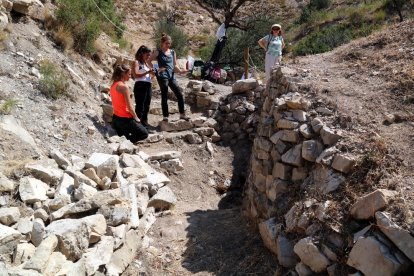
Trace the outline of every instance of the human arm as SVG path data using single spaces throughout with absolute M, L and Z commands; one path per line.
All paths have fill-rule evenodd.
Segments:
M 131 99 L 131 94 L 128 87 L 124 84 L 118 84 L 115 90 L 123 95 L 126 102 L 126 106 L 128 111 L 133 117 L 137 122 L 141 122 L 140 121 L 135 112 Z
M 174 57 L 173 55 L 174 62 L 173 60 L 174 64 L 174 70 L 178 72 L 179 73 L 183 74 L 188 73 L 188 70 L 182 69 L 178 66 L 177 61 L 176 54 L 174 50 Z
M 281 37 L 282 41 L 282 49 L 284 49 L 286 45 L 285 44 L 283 37 Z
M 143 69 L 140 69 L 140 66 L 137 61 L 133 63 L 137 65 L 133 69 L 135 79 L 136 78 L 140 78 L 145 76 L 149 73 L 153 73 L 154 71 L 154 69 L 152 68 L 152 64 L 151 62 L 151 66 L 147 63 L 144 64 L 149 68 L 149 70 L 145 70 L 145 66 Z
M 268 40 L 268 36 L 266 36 L 262 38 L 258 41 L 259 46 L 265 50 L 266 51 L 267 49 L 267 45 L 266 47 Z

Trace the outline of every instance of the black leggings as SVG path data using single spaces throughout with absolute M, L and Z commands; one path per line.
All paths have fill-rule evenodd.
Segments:
M 174 77 L 167 79 L 158 77 L 157 80 L 160 87 L 161 93 L 161 98 L 162 112 L 164 117 L 168 117 L 169 116 L 168 105 L 167 100 L 168 102 L 168 88 L 169 86 L 177 98 L 179 111 L 180 113 L 184 113 L 184 98 L 181 89 L 178 85 Z
M 133 143 L 146 139 L 148 136 L 148 132 L 146 128 L 141 124 L 132 118 L 125 118 L 114 115 L 113 114 L 112 124 L 114 128 L 119 136 L 124 136 Z
M 134 87 L 134 95 L 136 104 L 135 108 L 135 112 L 142 122 L 143 123 L 147 123 L 148 121 L 148 115 L 151 101 L 152 93 L 151 83 L 150 82 L 142 81 L 136 81 Z

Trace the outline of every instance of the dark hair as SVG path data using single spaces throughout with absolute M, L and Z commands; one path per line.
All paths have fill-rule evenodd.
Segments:
M 121 81 L 124 74 L 130 70 L 130 67 L 128 65 L 122 64 L 116 64 L 112 67 L 114 67 L 114 73 L 113 71 L 112 79 L 114 82 Z
M 162 44 L 167 41 L 172 41 L 171 37 L 165 33 L 162 33 L 161 36 L 161 44 Z
M 139 61 L 142 61 L 142 58 L 144 54 L 151 52 L 151 51 L 147 46 L 143 45 L 141 45 L 137 51 L 135 55 L 135 59 Z

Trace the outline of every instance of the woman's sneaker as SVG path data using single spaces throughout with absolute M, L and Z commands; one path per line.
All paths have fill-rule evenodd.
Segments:
M 185 114 L 186 113 L 181 113 L 180 115 L 180 119 L 182 119 L 188 121 L 190 120 L 190 117 Z

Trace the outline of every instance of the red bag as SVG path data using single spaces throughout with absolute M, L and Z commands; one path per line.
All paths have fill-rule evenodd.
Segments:
M 211 72 L 211 74 L 210 75 L 213 80 L 218 81 L 220 79 L 221 75 L 221 69 L 219 67 L 215 67 Z

